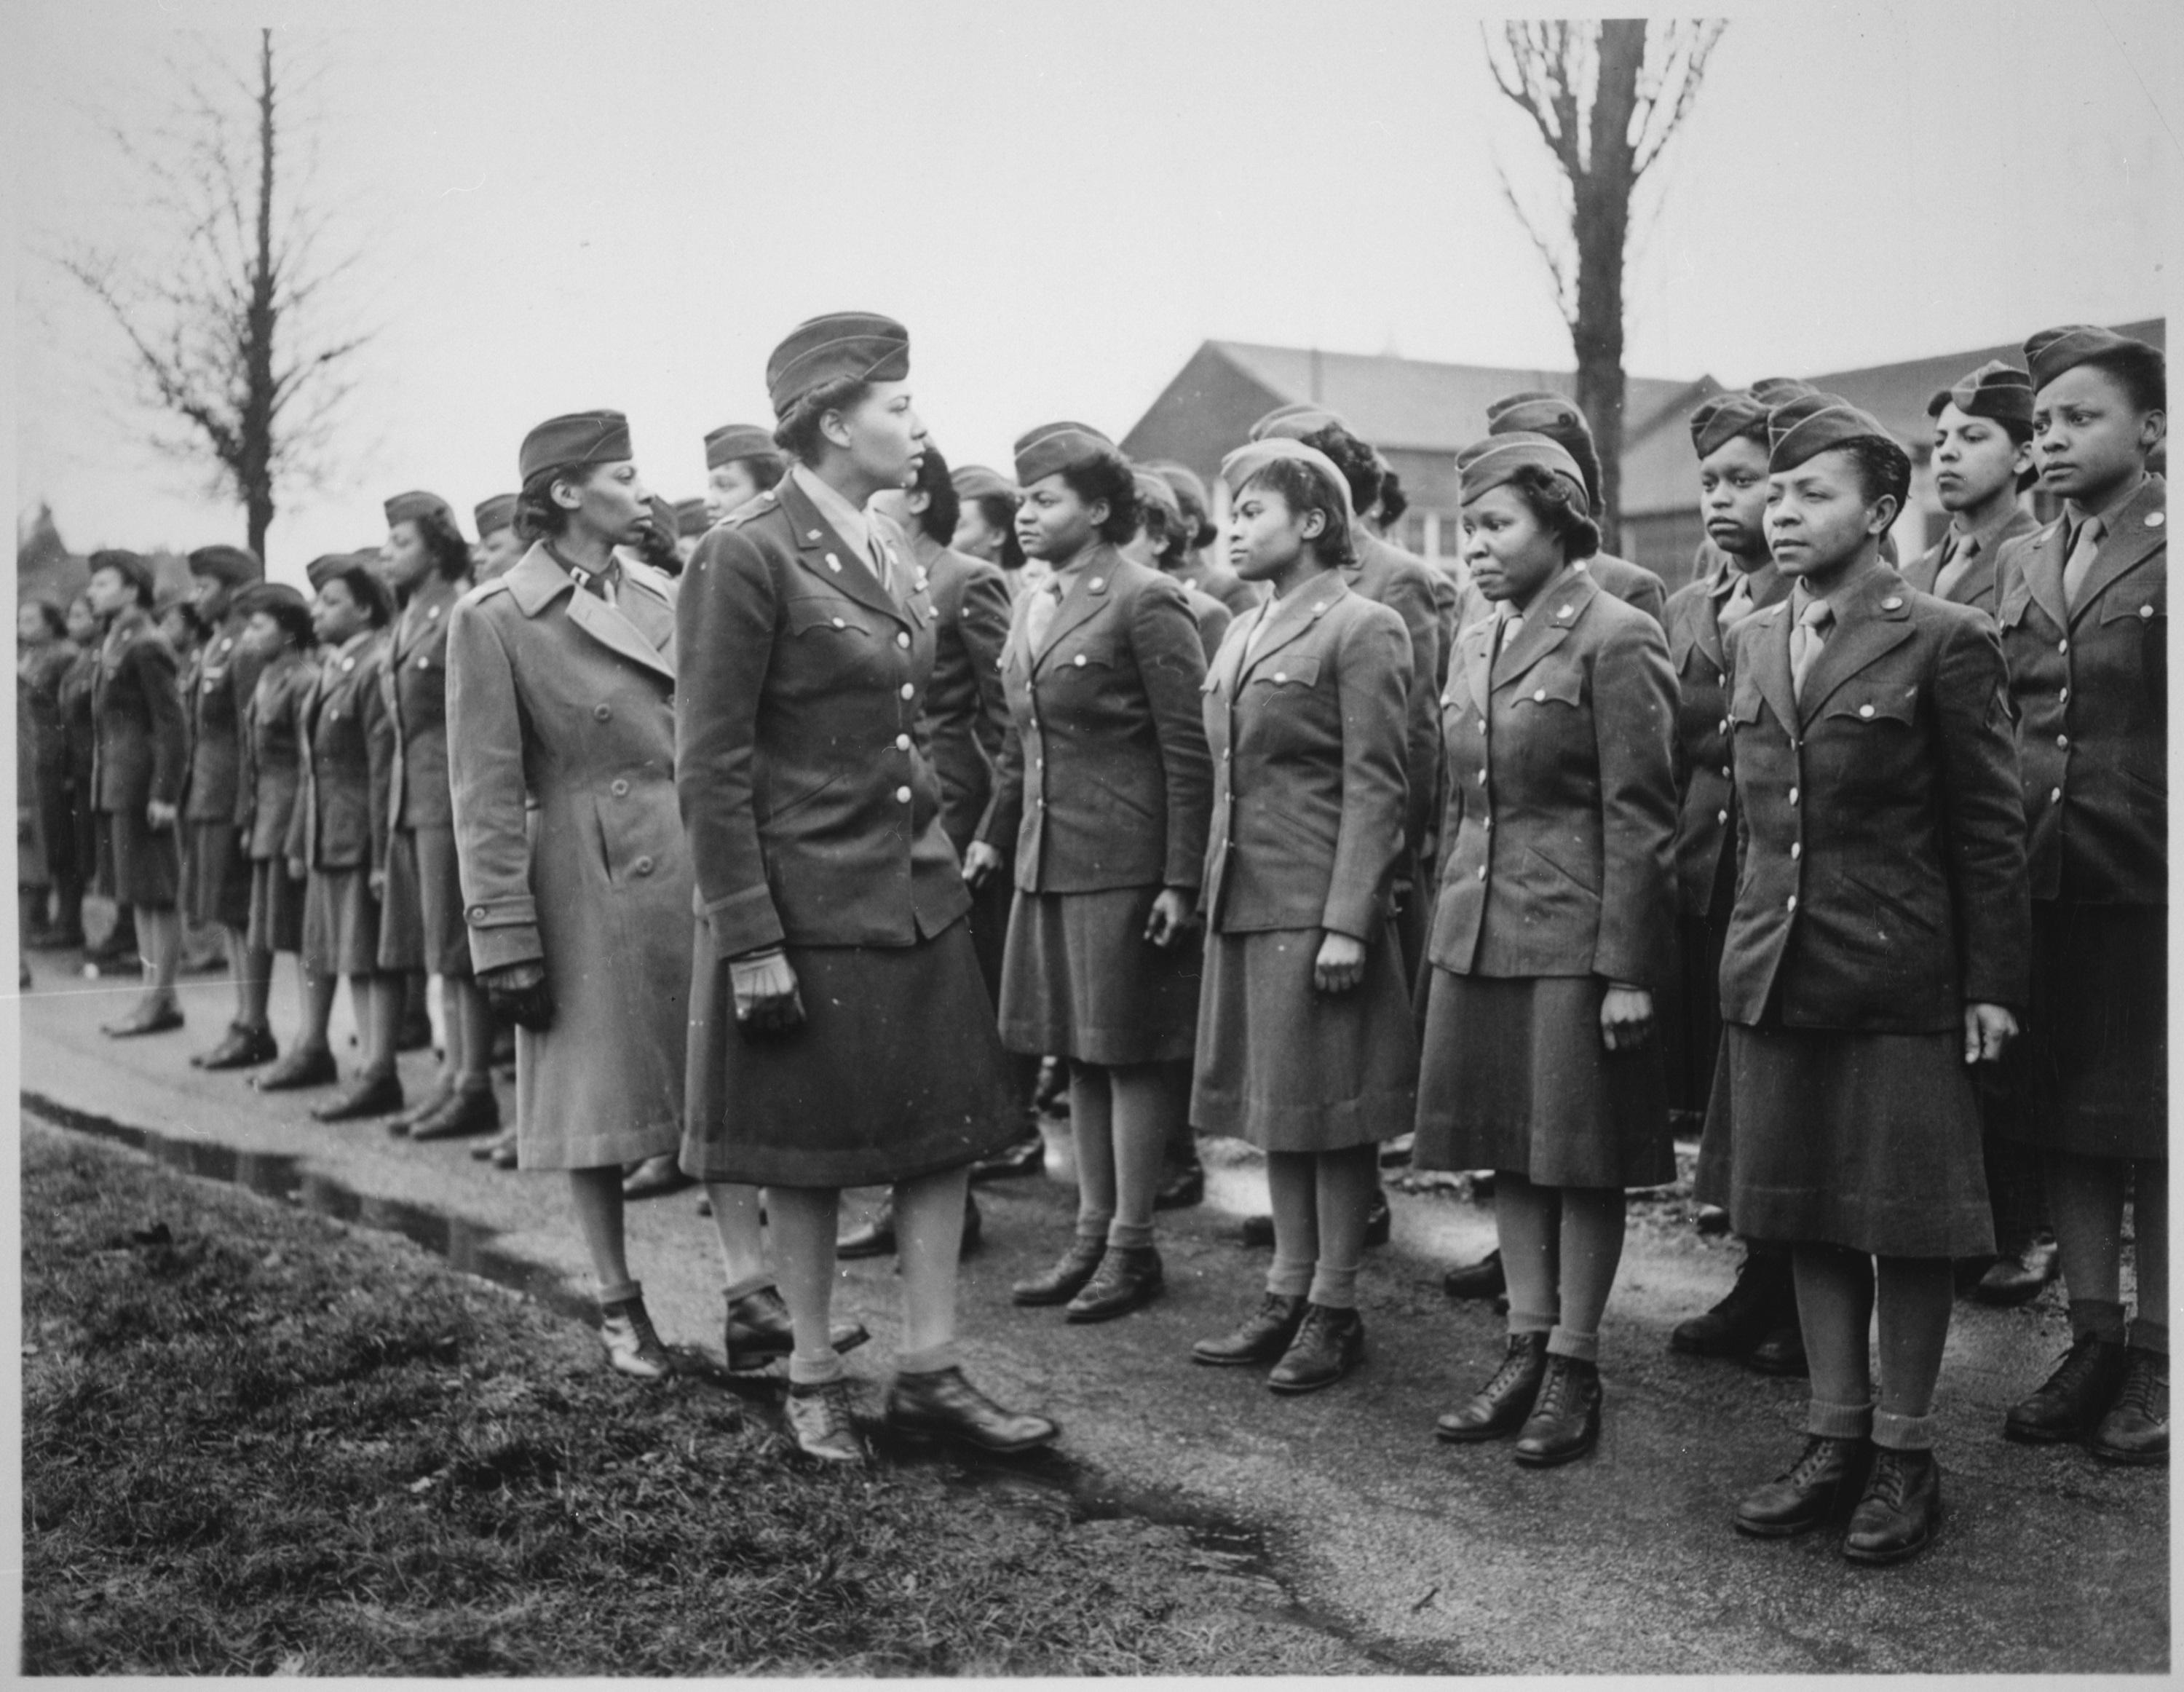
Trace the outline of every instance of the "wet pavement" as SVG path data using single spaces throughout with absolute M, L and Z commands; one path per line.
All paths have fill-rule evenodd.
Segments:
M 1603 1334 L 1604 1435 L 1594 1456 L 1557 1471 L 1520 1471 L 1502 1445 L 1451 1448 L 1432 1439 L 1432 1421 L 1492 1372 L 1502 1327 L 1486 1305 L 1451 1305 L 1438 1290 L 1440 1271 L 1492 1245 L 1491 1211 L 1450 1191 L 1394 1192 L 1395 1242 L 1371 1255 L 1360 1283 L 1369 1356 L 1351 1381 L 1301 1400 L 1272 1395 L 1254 1372 L 1194 1367 L 1190 1341 L 1225 1329 L 1256 1300 L 1268 1257 L 1237 1244 L 1237 1217 L 1264 1203 L 1256 1161 L 1229 1143 L 1212 1144 L 1209 1203 L 1161 1219 L 1169 1293 L 1149 1311 L 1090 1328 L 1008 1304 L 1008 1283 L 1049 1262 L 1069 1233 L 1065 1137 L 1050 1132 L 1050 1176 L 981 1187 L 987 1243 L 967 1266 L 962 1301 L 969 1371 L 1000 1399 L 1051 1412 L 1066 1428 L 1063 1452 L 1038 1463 L 952 1463 L 962 1484 L 1027 1489 L 1081 1516 L 1135 1516 L 1185 1526 L 1201 1551 L 1295 1620 L 1336 1634 L 1390 1672 L 2163 1672 L 2169 1664 L 2168 1472 L 2111 1470 L 2077 1448 L 2020 1448 L 1999 1439 L 2003 1409 L 2042 1378 L 2068 1339 L 2059 1291 L 2014 1312 L 1958 1304 L 1940 1401 L 1947 1524 L 1933 1551 L 1897 1569 L 1853 1569 L 1824 1537 L 1755 1545 L 1726 1526 L 1736 1498 L 1795 1455 L 1804 1385 L 1669 1352 L 1668 1330 L 1726 1290 L 1738 1249 L 1696 1236 L 1672 1198 L 1635 1203 L 1624 1266 Z M 177 1167 L 402 1234 L 469 1272 L 580 1315 L 588 1311 L 583 1259 L 559 1180 L 493 1172 L 459 1141 L 415 1146 L 373 1122 L 317 1125 L 307 1108 L 323 1094 L 258 1094 L 238 1077 L 193 1071 L 186 1058 L 219 1038 L 232 997 L 218 981 L 186 982 L 184 1030 L 120 1044 L 97 1032 L 134 996 L 133 983 L 83 980 L 68 955 L 33 955 L 36 982 L 22 1005 L 20 1065 L 26 1108 L 61 1125 L 124 1138 Z M 711 1230 L 688 1191 L 631 1208 L 632 1261 L 665 1336 L 718 1356 L 722 1278 Z M 889 1260 L 843 1265 L 841 1305 L 876 1334 L 850 1361 L 876 1412 L 894 1328 Z M 412 1095 L 430 1077 L 429 1052 L 402 1060 Z M 286 967 L 274 993 L 276 1031 L 293 1018 Z M 336 1041 L 348 1065 L 345 994 Z

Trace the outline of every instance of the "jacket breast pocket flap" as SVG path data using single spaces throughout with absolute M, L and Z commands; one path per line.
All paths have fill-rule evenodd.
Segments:
M 1551 665 L 1544 663 L 1513 682 L 1513 704 L 1543 706 L 1558 705 L 1574 708 L 1583 704 L 1584 672 L 1576 665 Z
M 1730 714 L 1734 721 L 1744 724 L 1754 724 L 1759 721 L 1763 697 L 1757 682 L 1747 674 L 1738 677 L 1735 684 Z
M 1253 684 L 1308 687 L 1317 685 L 1322 661 L 1318 656 L 1301 656 L 1287 659 L 1278 657 L 1269 660 L 1254 671 L 1251 678 Z
M 793 599 L 788 602 L 787 611 L 790 632 L 800 637 L 811 633 L 837 633 L 862 637 L 867 633 L 860 616 L 850 615 L 856 609 L 846 602 L 813 597 Z
M 2021 624 L 2031 602 L 2031 590 L 2020 577 L 2013 581 L 1999 601 L 1997 614 L 1997 624 L 2003 628 L 2011 628 Z
M 1829 718 L 1877 725 L 1886 723 L 1908 725 L 1916 720 L 1917 686 L 1900 684 L 1881 685 L 1869 687 L 1847 687 L 1830 700 L 1824 715 Z
M 2165 577 L 2161 571 L 2150 572 L 2155 578 L 2142 584 L 2127 576 L 2118 582 L 2103 595 L 2099 620 L 2103 626 L 2118 621 L 2157 622 L 2165 621 Z
M 1065 657 L 1057 653 L 1048 660 L 1048 666 L 1052 669 L 1057 661 L 1072 667 L 1115 667 L 1121 661 L 1116 641 L 1111 637 L 1103 635 L 1087 637 Z

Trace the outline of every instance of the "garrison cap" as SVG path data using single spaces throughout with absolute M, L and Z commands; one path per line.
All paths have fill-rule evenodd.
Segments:
M 1348 480 L 1332 459 L 1318 449 L 1287 437 L 1270 437 L 1233 449 L 1223 457 L 1220 474 L 1233 495 L 1238 493 L 1273 462 L 1284 459 L 1304 465 L 1329 486 L 1331 499 L 1341 514 L 1346 526 L 1354 524 L 1355 517 Z
M 691 498 L 677 502 L 673 508 L 676 533 L 680 537 L 701 537 L 711 525 L 704 498 Z
M 294 637 L 300 640 L 308 638 L 312 629 L 309 603 L 298 590 L 287 583 L 256 582 L 245 588 L 237 598 L 237 608 L 247 615 L 265 613 Z
M 386 520 L 390 527 L 400 522 L 419 520 L 436 513 L 445 515 L 451 526 L 455 526 L 454 512 L 446 501 L 436 494 L 420 490 L 396 494 L 382 502 Z
M 1928 417 L 1936 417 L 1952 403 L 1967 415 L 2031 427 L 2033 412 L 2033 385 L 2027 373 L 2000 360 L 1989 360 L 1947 388 L 1936 392 L 1925 409 Z
M 1457 457 L 1461 501 L 1467 504 L 1511 480 L 1521 467 L 1529 465 L 1565 480 L 1582 501 L 1590 499 L 1583 474 L 1574 457 L 1558 442 L 1542 433 L 1514 431 L 1490 436 L 1464 448 Z
M 195 549 L 187 555 L 187 566 L 192 576 L 216 580 L 231 587 L 261 580 L 264 567 L 255 554 L 245 548 L 223 544 L 217 544 Z
M 519 479 L 526 485 L 544 473 L 629 459 L 633 456 L 629 426 L 625 415 L 615 410 L 598 409 L 560 415 L 538 425 L 525 437 L 519 454 Z
M 1168 482 L 1180 504 L 1187 509 L 1194 504 L 1201 513 L 1211 509 L 1210 495 L 1204 481 L 1188 466 L 1173 459 L 1150 462 L 1146 467 L 1155 470 Z
M 1133 476 L 1140 505 L 1144 507 L 1159 507 L 1173 523 L 1179 526 L 1184 520 L 1181 505 L 1171 484 L 1156 470 L 1147 466 L 1133 465 Z
M 156 581 L 156 570 L 152 561 L 137 553 L 125 549 L 113 548 L 94 551 L 87 560 L 88 570 L 92 574 L 109 568 L 119 571 L 142 593 L 151 591 Z
M 1252 425 L 1249 438 L 1254 442 L 1269 438 L 1300 439 L 1332 426 L 1356 437 L 1346 418 L 1330 408 L 1312 402 L 1290 402 L 1271 410 Z
M 1490 404 L 1487 410 L 1489 437 L 1523 433 L 1541 436 L 1560 445 L 1577 466 L 1588 505 L 1595 497 L 1600 477 L 1598 454 L 1588 421 L 1573 401 L 1562 395 L 1535 390 L 1508 395 Z
M 1018 487 L 999 473 L 984 465 L 966 465 L 953 469 L 950 481 L 960 498 L 974 500 L 997 495 L 1011 502 L 1020 502 L 1022 494 Z
M 322 588 L 328 581 L 354 566 L 354 555 L 346 553 L 333 553 L 320 555 L 312 559 L 306 567 L 307 577 L 314 589 Z
M 1810 395 L 1818 392 L 1812 385 L 1798 379 L 1782 376 L 1763 377 L 1750 384 L 1747 392 L 1770 410 L 1798 398 Z
M 1770 407 L 1747 392 L 1728 391 L 1710 397 L 1695 408 L 1687 420 L 1695 450 L 1699 459 L 1706 459 L 1731 440 L 1747 437 L 1757 440 L 1763 447 L 1768 444 L 1768 420 Z
M 1041 426 L 1020 437 L 1012 448 L 1017 481 L 1024 487 L 1064 469 L 1078 466 L 1117 451 L 1111 439 L 1089 426 L 1068 420 Z
M 904 326 L 886 316 L 866 312 L 841 312 L 815 317 L 798 325 L 775 349 L 767 364 L 765 379 L 777 418 L 785 417 L 796 401 L 819 387 L 838 381 L 893 381 L 905 379 L 909 372 L 909 335 Z
M 376 622 L 383 624 L 392 620 L 394 608 L 393 594 L 377 570 L 376 553 L 357 552 L 322 555 L 308 565 L 306 573 L 315 589 L 322 591 L 330 582 L 338 580 L 346 584 L 354 596 L 370 610 Z
M 1769 414 L 1769 471 L 1779 474 L 1796 468 L 1820 453 L 1864 438 L 1875 438 L 1900 447 L 1886 429 L 1874 417 L 1838 396 L 1815 391 L 1775 407 Z
M 480 539 L 500 529 L 511 526 L 514 523 L 519 496 L 514 493 L 503 493 L 492 496 L 475 507 L 474 515 Z
M 2075 325 L 2045 330 L 2029 337 L 2023 346 L 2035 392 L 2076 366 L 2094 359 L 2121 355 L 2127 359 L 2162 359 L 2161 353 L 2148 344 L 2095 326 Z
M 740 459 L 783 456 L 782 451 L 775 441 L 772 431 L 756 425 L 727 424 L 709 431 L 704 437 L 706 468 L 710 470 Z

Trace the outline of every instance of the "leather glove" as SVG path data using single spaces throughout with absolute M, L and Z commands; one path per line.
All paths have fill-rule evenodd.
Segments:
M 554 1003 L 543 962 L 527 961 L 478 973 L 476 982 L 495 1017 L 538 1032 L 551 1027 L 554 1015 Z

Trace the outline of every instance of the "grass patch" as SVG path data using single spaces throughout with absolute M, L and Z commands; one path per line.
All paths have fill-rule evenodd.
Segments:
M 458 1275 L 408 1244 L 170 1172 L 140 1157 L 25 1121 L 23 1149 L 24 1662 L 31 1673 L 592 1674 L 1342 1673 L 1372 1667 L 1346 1646 L 1282 1619 L 1261 1583 L 1229 1577 L 1173 1528 L 1074 1519 L 1061 1499 L 1034 1489 L 965 1489 L 940 1467 L 819 1472 L 798 1460 L 762 1412 L 696 1383 L 641 1387 L 606 1372 L 593 1336 L 526 1302 Z

